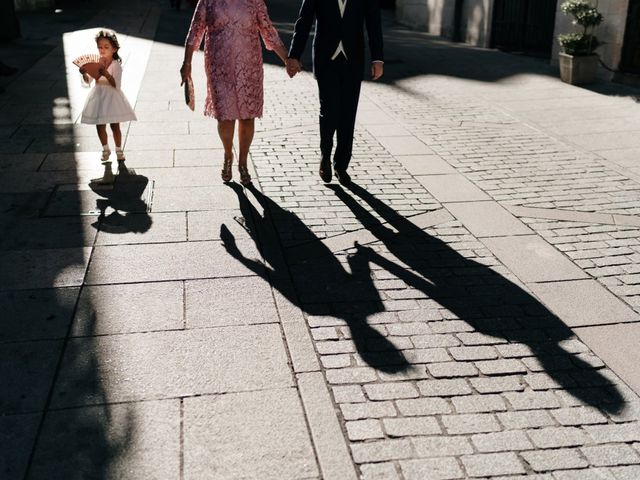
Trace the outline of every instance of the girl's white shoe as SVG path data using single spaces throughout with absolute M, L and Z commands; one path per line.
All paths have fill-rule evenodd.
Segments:
M 116 151 L 117 161 L 125 161 L 126 159 L 123 150 L 119 148 L 116 148 Z
M 103 164 L 109 161 L 109 160 L 111 153 L 110 149 L 106 146 L 104 146 L 103 149 L 101 159 L 101 161 Z

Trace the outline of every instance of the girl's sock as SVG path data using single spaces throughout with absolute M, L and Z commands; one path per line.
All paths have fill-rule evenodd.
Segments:
M 101 146 L 103 147 L 102 157 L 101 160 L 103 163 L 108 161 L 110 156 L 111 152 L 108 145 L 109 144 Z
M 125 156 L 123 151 L 121 147 L 116 147 L 116 152 L 117 160 L 119 161 L 123 161 L 125 160 Z

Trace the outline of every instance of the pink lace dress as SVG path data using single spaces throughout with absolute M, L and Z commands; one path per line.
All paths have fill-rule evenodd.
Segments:
M 207 77 L 207 94 L 204 113 L 219 120 L 249 119 L 262 116 L 263 104 L 263 76 L 262 51 L 259 36 L 261 36 L 268 50 L 272 50 L 283 43 L 269 18 L 264 0 L 199 0 L 191 24 L 186 43 L 198 49 L 204 37 L 205 44 L 205 66 Z

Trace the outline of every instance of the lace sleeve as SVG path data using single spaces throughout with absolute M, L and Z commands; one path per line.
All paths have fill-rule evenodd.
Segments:
M 194 46 L 197 50 L 199 48 L 206 30 L 206 12 L 207 0 L 199 0 L 196 7 L 191 23 L 189 31 L 186 38 L 185 45 L 190 46 Z
M 267 8 L 263 0 L 255 0 L 257 11 L 257 18 L 258 28 L 265 45 L 268 50 L 273 50 L 280 45 L 284 48 L 283 44 L 276 29 L 273 25 L 268 15 Z

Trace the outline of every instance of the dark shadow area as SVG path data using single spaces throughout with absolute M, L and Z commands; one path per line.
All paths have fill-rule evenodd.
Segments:
M 221 225 L 221 237 L 228 252 L 249 269 L 269 282 L 291 302 L 310 315 L 328 315 L 343 320 L 349 327 L 357 352 L 365 363 L 381 371 L 390 373 L 404 371 L 411 367 L 401 351 L 369 324 L 368 317 L 384 311 L 380 296 L 372 280 L 366 257 L 362 255 L 352 255 L 347 258 L 347 265 L 343 265 L 335 256 L 296 215 L 283 209 L 269 198 L 253 187 L 244 189 L 236 183 L 229 183 L 230 187 L 236 192 L 243 217 L 252 221 L 242 222 L 267 263 L 267 274 L 262 263 L 245 257 L 236 245 L 234 237 L 225 225 Z M 305 249 L 305 259 L 296 265 L 296 269 L 305 272 L 306 284 L 302 287 L 298 284 L 293 288 L 290 270 L 284 258 L 270 216 L 287 217 L 290 223 L 306 235 L 310 242 Z M 259 212 L 244 192 L 249 191 L 264 211 Z M 344 308 L 333 310 L 326 308 L 329 302 L 345 304 Z
M 116 423 L 100 373 L 102 361 L 94 334 L 99 321 L 82 285 L 89 250 L 96 236 L 83 214 L 81 191 L 74 188 L 79 174 L 74 163 L 64 170 L 50 171 L 43 167 L 52 154 L 74 150 L 74 122 L 70 109 L 63 36 L 65 32 L 102 25 L 103 20 L 88 23 L 104 6 L 90 2 L 69 0 L 61 3 L 62 12 L 45 11 L 19 14 L 22 37 L 0 47 L 0 59 L 19 70 L 15 75 L 0 80 L 6 91 L 0 95 L 0 238 L 0 385 L 0 476 L 3 480 L 26 479 L 110 479 L 114 460 L 128 451 L 131 442 L 134 411 L 128 406 L 118 406 L 119 415 Z M 45 215 L 55 193 L 63 184 L 70 206 L 64 215 Z M 81 325 L 86 338 L 74 338 L 73 325 Z M 97 406 L 86 407 L 88 395 Z M 60 388 L 61 383 L 74 386 L 66 391 Z
M 360 221 L 371 226 L 367 228 L 386 248 L 390 256 L 376 252 L 373 248 L 356 245 L 360 264 L 375 264 L 392 274 L 451 312 L 458 318 L 468 323 L 477 332 L 528 346 L 539 362 L 541 372 L 545 372 L 561 387 L 583 402 L 609 412 L 620 412 L 624 401 L 620 393 L 610 380 L 582 358 L 563 349 L 559 342 L 573 337 L 571 330 L 556 316 L 530 294 L 489 267 L 463 256 L 444 242 L 426 233 L 406 218 L 356 184 L 352 184 L 350 191 L 384 219 L 386 225 L 380 222 L 350 194 L 338 186 L 331 186 L 337 197 L 349 207 Z M 398 265 L 395 258 L 407 266 Z
M 111 234 L 143 233 L 149 230 L 153 223 L 151 218 L 148 214 L 148 205 L 145 196 L 150 181 L 147 177 L 136 174 L 135 170 L 127 168 L 124 163 L 120 163 L 112 186 L 99 185 L 96 181 L 90 184 L 92 191 L 105 198 L 96 200 L 96 206 L 100 213 L 98 220 L 91 225 L 98 230 Z

